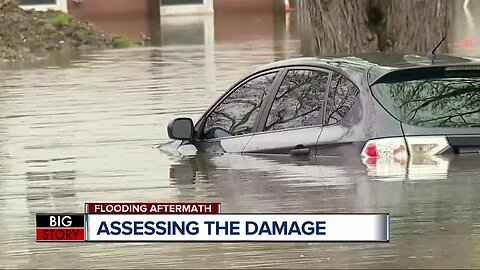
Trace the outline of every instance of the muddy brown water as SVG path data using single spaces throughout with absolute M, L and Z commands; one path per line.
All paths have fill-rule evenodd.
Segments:
M 177 157 L 164 154 L 155 147 L 167 141 L 166 124 L 176 116 L 185 116 L 197 119 L 206 108 L 234 82 L 257 66 L 284 58 L 299 56 L 299 41 L 284 36 L 282 41 L 262 39 L 231 43 L 195 45 L 170 45 L 158 48 L 118 50 L 87 54 L 70 62 L 31 68 L 1 70 L 0 81 L 0 263 L 5 268 L 69 268 L 178 267 L 182 268 L 215 267 L 369 268 L 448 267 L 480 267 L 480 156 L 416 161 L 406 165 L 383 165 L 368 168 L 356 159 L 349 160 L 332 158 L 293 159 L 289 157 L 246 156 L 238 155 Z M 96 201 L 221 202 L 223 212 L 387 212 L 391 213 L 391 242 L 379 244 L 303 243 L 147 243 L 143 244 L 81 243 L 74 244 L 36 243 L 34 239 L 35 212 L 82 212 L 84 202 Z M 480 56 L 479 46 L 466 53 L 472 56 Z

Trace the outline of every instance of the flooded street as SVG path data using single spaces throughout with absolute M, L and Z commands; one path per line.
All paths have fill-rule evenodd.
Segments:
M 403 167 L 367 167 L 355 158 L 351 160 L 321 157 L 308 159 L 239 155 L 180 157 L 170 156 L 158 150 L 157 146 L 168 141 L 166 126 L 174 117 L 185 116 L 196 120 L 233 83 L 258 66 L 278 60 L 300 56 L 300 42 L 295 33 L 281 28 L 257 35 L 244 35 L 240 41 L 229 36 L 228 32 L 212 31 L 213 18 L 207 16 L 179 22 L 177 18 L 163 22 L 162 31 L 169 34 L 168 29 L 183 30 L 182 25 L 196 24 L 203 34 L 162 36 L 163 46 L 105 51 L 87 54 L 70 61 L 37 67 L 2 69 L 0 75 L 0 262 L 4 268 L 161 268 L 165 267 L 192 268 L 270 267 L 313 268 L 480 268 L 480 156 L 472 156 L 411 162 Z M 78 243 L 35 243 L 35 213 L 82 212 L 85 202 L 221 202 L 222 212 L 267 213 L 389 212 L 391 216 L 391 242 L 378 244 L 342 243 L 159 243 L 144 244 Z M 453 53 L 480 58 L 480 1 L 472 1 L 473 25 L 460 11 L 454 24 Z M 471 44 L 461 43 L 465 36 L 460 31 L 468 23 Z M 286 21 L 294 24 L 292 17 Z

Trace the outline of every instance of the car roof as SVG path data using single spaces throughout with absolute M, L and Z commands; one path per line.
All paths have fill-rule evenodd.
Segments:
M 366 54 L 343 55 L 319 57 L 308 57 L 296 58 L 274 62 L 260 67 L 256 71 L 292 66 L 313 66 L 334 69 L 334 70 L 343 69 L 354 70 L 368 74 L 368 83 L 371 84 L 384 75 L 395 71 L 416 68 L 423 68 L 449 66 L 461 66 L 480 65 L 480 59 L 465 57 L 446 55 L 436 55 L 434 63 L 426 56 L 415 54 L 389 53 L 370 53 Z

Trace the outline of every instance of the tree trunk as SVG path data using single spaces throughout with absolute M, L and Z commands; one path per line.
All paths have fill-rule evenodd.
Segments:
M 313 51 L 320 54 L 340 53 L 356 51 L 359 52 L 376 50 L 376 43 L 375 36 L 368 28 L 368 0 L 312 0 L 307 2 L 308 16 L 312 27 Z
M 406 52 L 425 53 L 432 50 L 445 35 L 452 16 L 452 8 L 451 1 L 445 0 L 310 0 L 300 2 L 299 9 L 302 43 L 302 49 L 305 54 L 325 54 L 356 53 L 377 51 L 394 52 Z M 442 52 L 448 52 L 446 41 L 437 51 Z
M 390 0 L 392 13 L 386 18 L 391 20 L 391 25 L 387 24 L 387 29 L 391 27 L 391 36 L 388 36 L 387 44 L 383 49 L 386 51 L 401 51 L 425 53 L 432 50 L 446 34 L 452 17 L 453 10 L 452 1 L 444 0 L 424 0 L 420 1 L 406 0 Z M 437 52 L 448 52 L 447 41 L 438 48 Z M 388 40 L 392 41 L 390 44 Z

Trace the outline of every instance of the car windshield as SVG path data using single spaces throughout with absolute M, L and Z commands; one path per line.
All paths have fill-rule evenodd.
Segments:
M 432 78 L 398 82 L 380 83 L 371 86 L 372 92 L 375 97 L 395 118 L 404 123 L 417 126 L 430 127 L 480 127 L 480 77 L 451 77 L 449 78 Z

